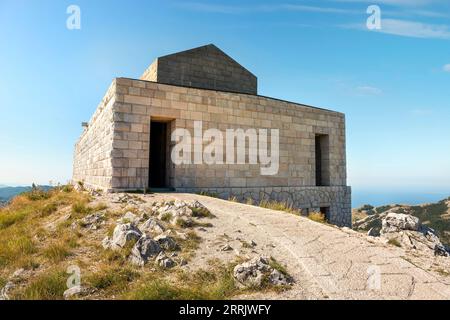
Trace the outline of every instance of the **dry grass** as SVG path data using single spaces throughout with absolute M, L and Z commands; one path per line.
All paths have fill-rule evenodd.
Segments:
M 28 300 L 62 300 L 64 291 L 67 289 L 66 282 L 67 278 L 67 274 L 61 269 L 56 269 L 43 273 L 32 281 L 22 292 L 17 293 L 14 297 L 15 299 Z
M 49 191 L 35 190 L 15 197 L 8 206 L 0 209 L 0 265 L 0 277 L 6 278 L 18 268 L 35 269 L 41 266 L 56 266 L 70 256 L 71 249 L 76 246 L 77 236 L 74 231 L 68 228 L 70 221 L 65 221 L 52 230 L 45 228 L 44 226 L 59 217 L 59 210 L 78 202 L 87 204 L 91 199 L 87 194 L 75 192 L 70 187 L 60 187 Z M 25 295 L 31 298 L 40 295 L 35 292 L 42 292 L 37 289 L 32 290 Z
M 326 223 L 326 218 L 324 214 L 320 212 L 313 212 L 309 214 L 308 217 L 310 220 L 321 223 Z
M 282 211 L 297 215 L 300 215 L 301 213 L 300 211 L 296 209 L 284 202 L 272 201 L 266 200 L 262 200 L 259 204 L 259 206 L 265 208 L 273 210 Z

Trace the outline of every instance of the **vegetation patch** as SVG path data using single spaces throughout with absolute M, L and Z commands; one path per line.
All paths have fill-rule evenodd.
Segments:
M 47 271 L 36 278 L 26 287 L 24 291 L 20 293 L 15 297 L 16 299 L 31 300 L 62 300 L 64 292 L 67 288 L 66 282 L 67 280 L 67 275 L 64 271 L 60 270 L 53 270 L 51 271 Z
M 127 285 L 135 280 L 140 276 L 139 272 L 133 270 L 133 269 L 125 267 L 110 267 L 108 266 L 97 272 L 87 276 L 85 280 L 88 286 L 105 292 L 103 293 L 113 294 L 124 290 L 127 286 Z
M 313 212 L 309 214 L 308 217 L 310 220 L 321 223 L 326 223 L 326 218 L 324 214 L 320 212 Z
M 259 204 L 259 206 L 265 208 L 273 210 L 282 211 L 290 213 L 297 215 L 300 215 L 301 213 L 300 211 L 296 209 L 284 202 L 272 201 L 266 200 L 262 200 Z
M 401 243 L 398 240 L 394 238 L 393 238 L 389 240 L 388 239 L 388 244 L 398 247 L 402 247 Z

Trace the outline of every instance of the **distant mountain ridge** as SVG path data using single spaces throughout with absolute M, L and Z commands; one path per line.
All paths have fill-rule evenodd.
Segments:
M 0 185 L 0 203 L 4 203 L 9 201 L 10 200 L 14 197 L 22 193 L 31 191 L 33 187 L 29 186 L 24 186 L 12 187 L 8 186 Z M 51 186 L 39 186 L 39 188 L 41 188 L 45 190 L 47 190 L 51 188 Z
M 353 218 L 353 229 L 365 232 L 371 230 L 372 233 L 379 233 L 382 227 L 382 221 L 389 212 L 394 211 L 398 213 L 408 214 L 416 217 L 425 225 L 435 230 L 444 244 L 450 245 L 450 197 L 437 202 L 413 206 L 409 205 L 402 205 L 398 204 L 375 207 L 370 205 L 364 205 L 363 207 L 352 210 Z

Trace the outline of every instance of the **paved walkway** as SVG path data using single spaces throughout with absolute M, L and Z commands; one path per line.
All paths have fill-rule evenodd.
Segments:
M 369 242 L 366 237 L 349 230 L 342 230 L 338 228 L 314 222 L 308 219 L 283 212 L 196 195 L 178 194 L 170 194 L 170 197 L 185 199 L 195 198 L 207 206 L 218 219 L 213 223 L 217 233 L 226 232 L 237 232 L 247 239 L 255 239 L 259 247 L 272 248 L 269 253 L 282 263 L 288 266 L 288 270 L 296 279 L 298 284 L 284 298 L 301 299 L 316 299 L 320 298 L 343 299 L 450 299 L 450 287 L 434 276 L 409 262 L 403 250 L 390 245 Z

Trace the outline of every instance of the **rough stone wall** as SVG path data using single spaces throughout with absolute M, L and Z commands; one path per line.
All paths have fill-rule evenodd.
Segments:
M 155 81 L 160 83 L 225 91 L 239 92 L 253 94 L 257 94 L 257 78 L 251 73 L 227 55 L 214 45 L 209 45 L 170 55 L 158 58 L 145 72 L 141 78 L 142 80 Z
M 83 182 L 86 187 L 93 189 L 103 189 L 107 190 L 111 188 L 112 173 L 113 147 L 113 129 L 114 125 L 113 118 L 113 106 L 115 102 L 116 87 L 115 80 L 108 90 L 102 101 L 97 108 L 89 123 L 89 127 L 85 129 L 75 146 L 73 168 L 73 175 L 72 179 L 73 183 Z
M 257 204 L 264 200 L 280 202 L 294 208 L 301 209 L 303 215 L 307 216 L 310 212 L 320 212 L 320 208 L 325 207 L 329 209 L 327 220 L 331 223 L 340 226 L 346 226 L 351 227 L 351 187 L 331 186 L 329 187 L 274 187 L 252 188 L 180 188 L 176 191 L 188 193 L 201 193 L 227 200 L 232 198 L 244 203 L 250 200 Z

